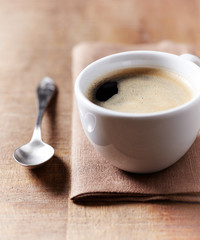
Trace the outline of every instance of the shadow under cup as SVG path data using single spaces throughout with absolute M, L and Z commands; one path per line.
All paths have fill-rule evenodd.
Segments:
M 80 116 L 81 122 L 86 135 L 97 151 L 115 166 L 126 171 L 140 173 L 146 173 L 158 171 L 168 167 L 181 158 L 188 150 L 196 138 L 200 127 L 200 68 L 192 62 L 194 58 L 196 63 L 200 65 L 200 60 L 195 56 L 188 54 L 181 56 L 161 52 L 147 51 L 132 51 L 111 55 L 94 62 L 85 68 L 80 74 L 76 80 L 75 87 L 75 94 Z M 92 103 L 85 96 L 85 92 L 90 84 L 99 77 L 116 70 L 129 68 L 134 67 L 148 67 L 165 69 L 178 74 L 182 76 L 192 88 L 194 95 L 192 99 L 186 103 L 182 105 L 172 109 L 160 112 L 143 114 L 126 113 L 118 112 L 106 109 Z

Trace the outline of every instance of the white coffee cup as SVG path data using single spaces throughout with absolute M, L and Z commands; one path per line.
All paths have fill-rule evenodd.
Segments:
M 158 171 L 166 168 L 173 164 L 185 154 L 194 142 L 200 129 L 200 59 L 194 55 L 188 54 L 184 54 L 180 56 L 162 52 L 148 51 L 131 51 L 108 56 L 94 62 L 88 66 L 81 72 L 76 80 L 75 87 L 75 95 L 83 128 L 88 138 L 101 155 L 102 155 L 115 166 L 126 171 L 140 173 L 146 173 Z M 194 91 L 194 97 L 189 101 L 182 105 L 172 109 L 160 112 L 143 114 L 125 113 L 109 110 L 96 105 L 87 99 L 84 94 L 90 83 L 105 74 L 115 70 L 133 67 L 150 67 L 166 69 L 179 74 L 185 78 Z

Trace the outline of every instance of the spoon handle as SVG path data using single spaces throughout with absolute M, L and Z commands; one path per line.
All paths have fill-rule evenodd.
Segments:
M 37 89 L 38 107 L 38 114 L 36 123 L 36 127 L 40 127 L 43 114 L 54 93 L 56 89 L 54 82 L 51 78 L 47 77 L 44 77 L 42 81 L 40 83 Z
M 42 81 L 40 83 L 37 89 L 38 107 L 38 111 L 36 123 L 31 141 L 37 140 L 41 140 L 41 129 L 40 127 L 43 115 L 45 110 L 53 95 L 56 89 L 54 82 L 51 78 L 47 77 L 44 77 Z

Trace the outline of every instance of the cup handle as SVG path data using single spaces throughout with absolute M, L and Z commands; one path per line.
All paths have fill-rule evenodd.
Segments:
M 183 54 L 179 56 L 183 58 L 186 60 L 190 61 L 194 63 L 200 67 L 200 58 L 194 55 L 186 53 L 187 54 Z

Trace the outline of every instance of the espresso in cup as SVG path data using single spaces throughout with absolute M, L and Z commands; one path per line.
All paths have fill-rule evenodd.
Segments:
M 190 86 L 186 84 L 182 76 L 168 70 L 157 68 L 139 67 L 137 68 L 131 68 L 115 71 L 105 75 L 93 81 L 87 89 L 85 94 L 88 99 L 95 104 L 108 109 L 120 112 L 137 113 L 150 113 L 162 111 L 174 108 L 188 102 L 193 96 L 193 92 Z

